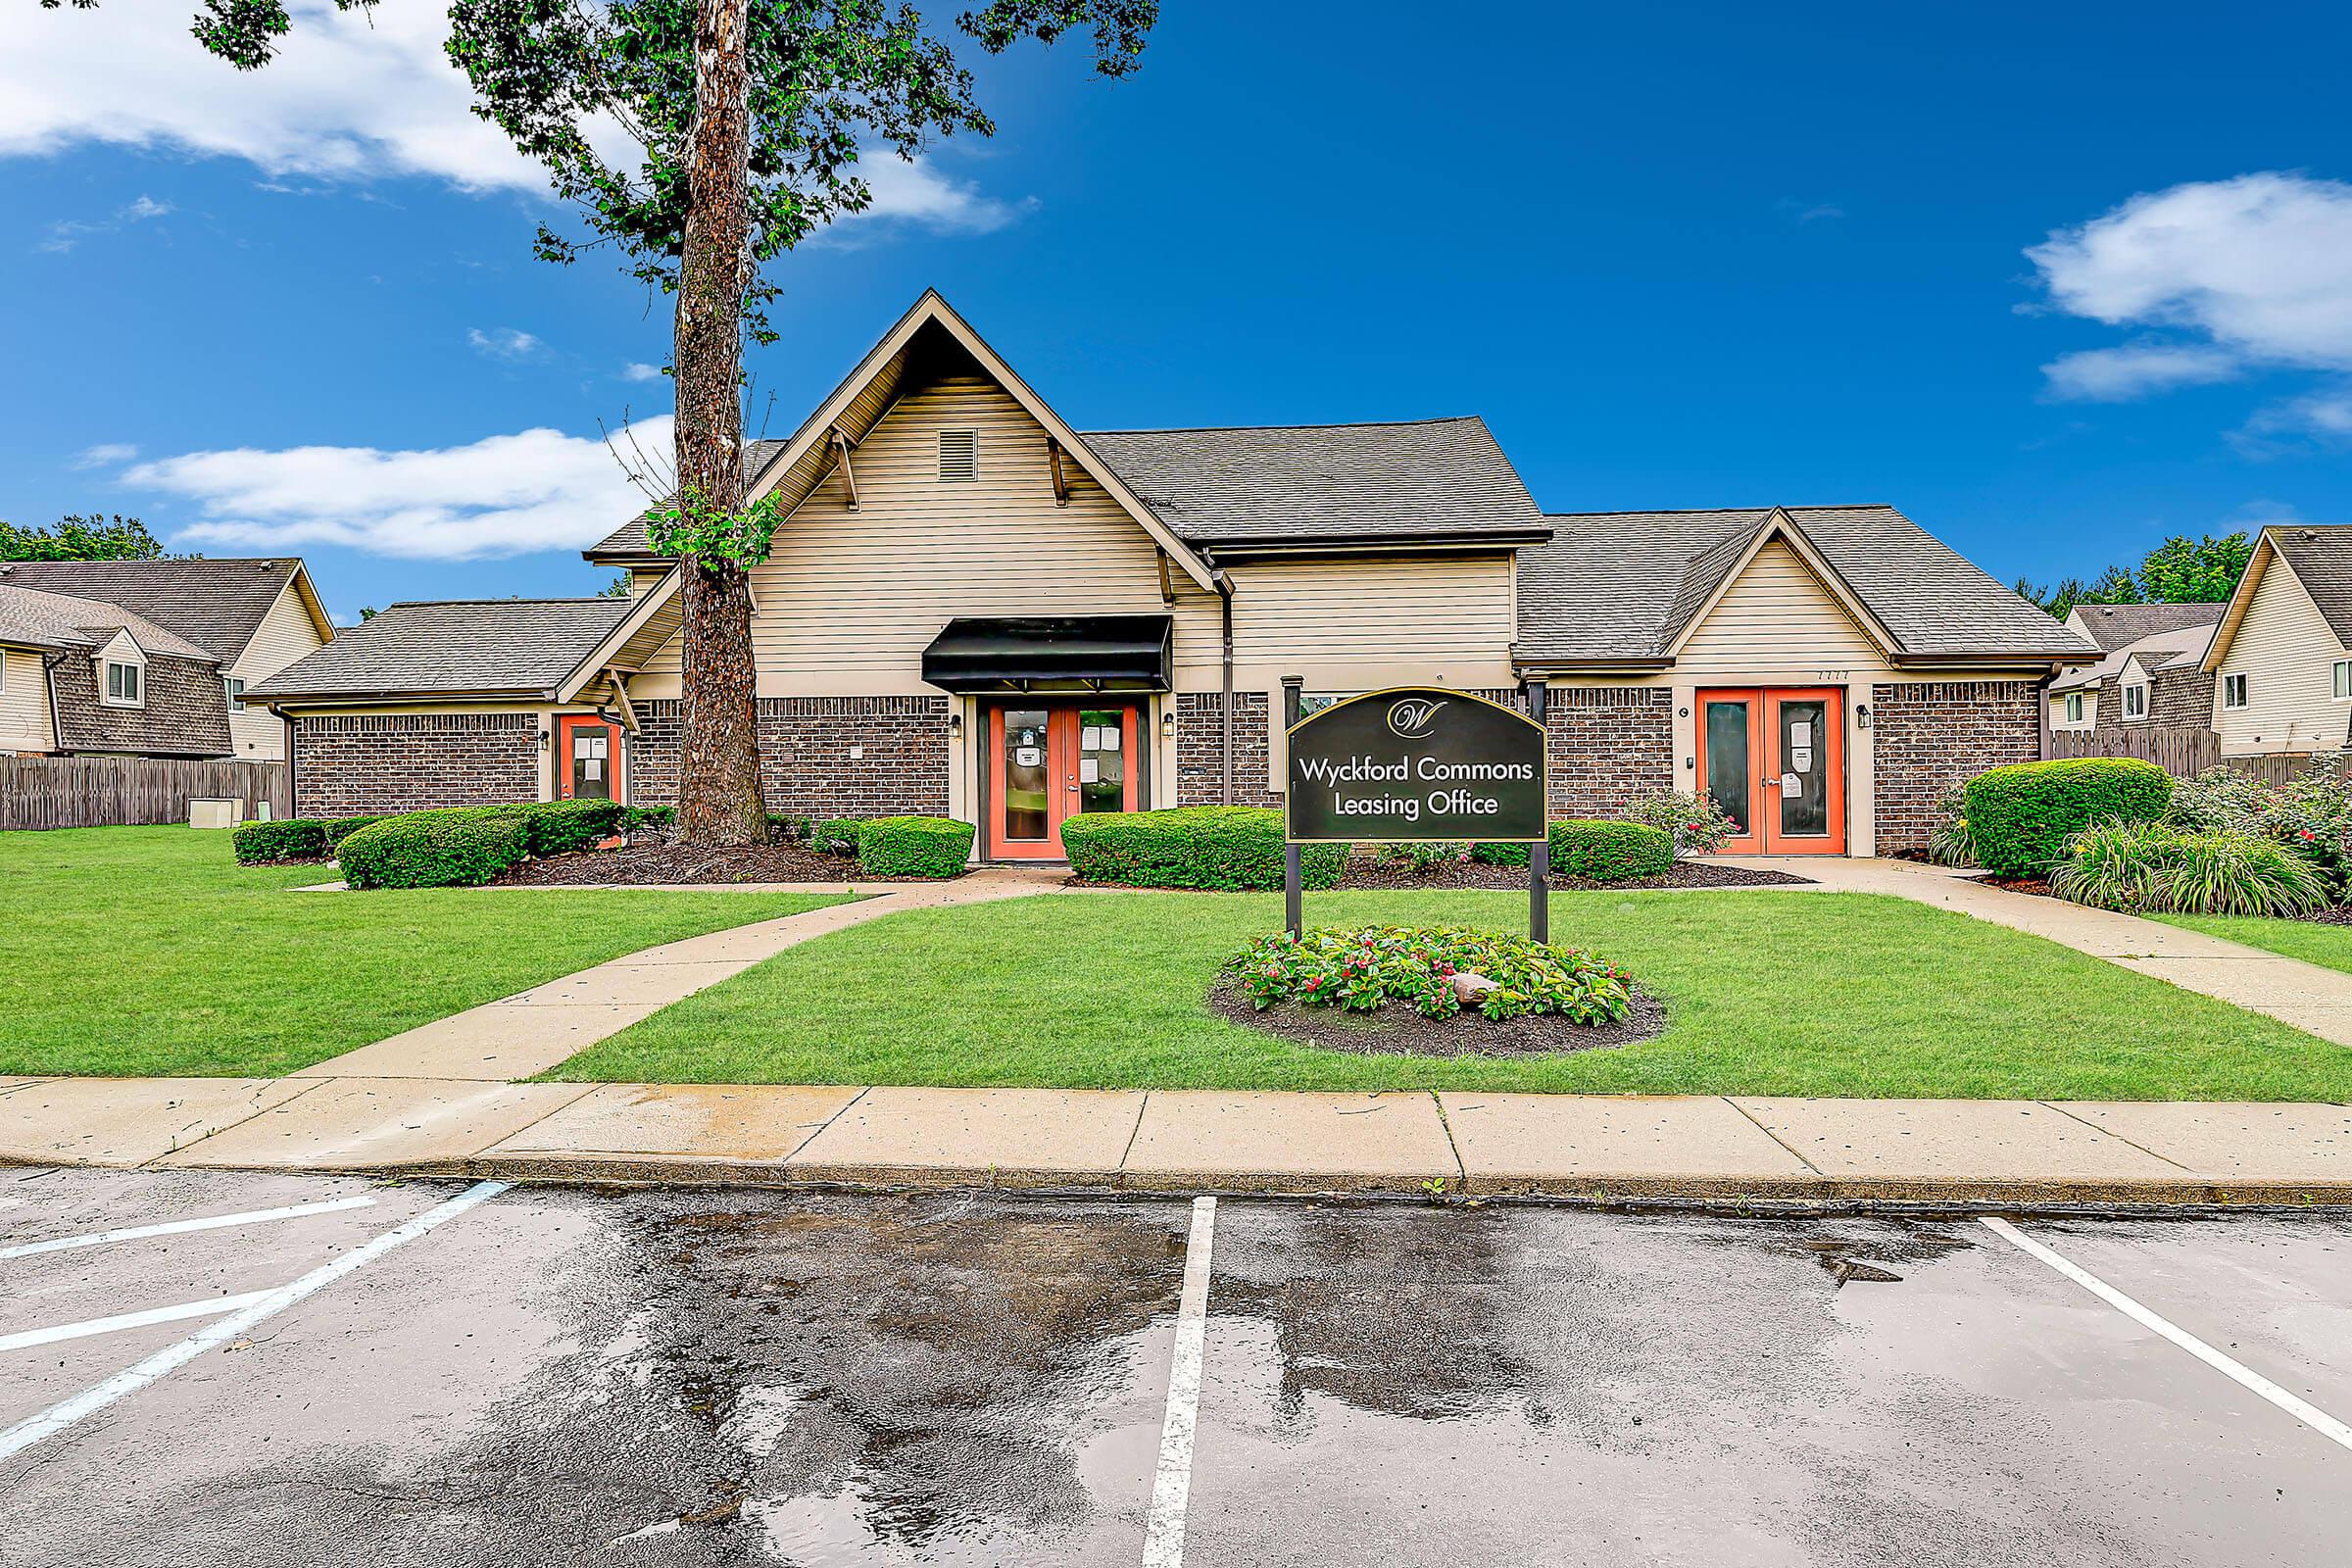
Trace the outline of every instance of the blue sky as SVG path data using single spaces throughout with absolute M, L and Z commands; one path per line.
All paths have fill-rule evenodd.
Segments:
M 1889 500 L 2002 577 L 2089 574 L 2173 533 L 2352 514 L 2352 126 L 2341 111 L 2352 26 L 2338 6 L 2134 6 L 1168 4 L 1140 77 L 1104 85 L 1076 51 L 1026 51 L 982 73 L 1001 135 L 885 170 L 883 209 L 782 264 L 781 342 L 752 362 L 786 432 L 926 284 L 938 286 L 1080 428 L 1484 415 L 1547 511 Z M 305 554 L 337 615 L 397 599 L 591 592 L 604 577 L 575 554 L 632 507 L 597 429 L 667 412 L 663 362 L 669 316 L 598 256 L 562 270 L 530 258 L 532 226 L 551 210 L 437 62 L 432 0 L 383 0 L 374 30 L 308 16 L 279 64 L 244 79 L 201 57 L 183 31 L 192 0 L 108 0 L 98 13 L 8 7 L 0 27 L 0 351 L 9 375 L 0 517 L 35 524 L 80 509 L 137 513 L 181 549 Z

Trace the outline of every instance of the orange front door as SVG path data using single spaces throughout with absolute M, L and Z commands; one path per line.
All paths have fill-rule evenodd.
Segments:
M 1703 690 L 1695 694 L 1696 761 L 1700 784 L 1733 819 L 1737 832 L 1722 848 L 1725 853 L 1787 855 L 1845 853 L 1842 690 L 1834 688 Z
M 1130 706 L 1095 707 L 1010 703 L 989 710 L 990 812 L 988 854 L 997 858 L 1064 858 L 1059 830 L 1068 817 L 1086 812 L 1136 809 L 1139 771 L 1138 710 Z
M 558 799 L 618 799 L 615 770 L 619 762 L 620 744 L 617 726 L 592 715 L 560 715 L 556 722 L 556 794 Z

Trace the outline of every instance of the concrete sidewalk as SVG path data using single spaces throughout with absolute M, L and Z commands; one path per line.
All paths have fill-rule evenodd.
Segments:
M 1395 1093 L 1375 1095 L 1249 1092 L 532 1084 L 309 1077 L 274 1080 L 25 1080 L 0 1084 L 0 1162 L 450 1175 L 541 1180 L 1320 1194 L 1522 1196 L 1590 1200 L 1645 1199 L 2160 1203 L 2352 1202 L 2352 1107 L 2333 1104 L 2238 1104 Z

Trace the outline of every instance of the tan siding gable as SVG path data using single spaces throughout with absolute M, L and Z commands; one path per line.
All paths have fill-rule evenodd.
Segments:
M 1232 567 L 1238 685 L 1258 690 L 1286 674 L 1299 674 L 1313 691 L 1353 691 L 1430 679 L 1463 686 L 1499 687 L 1512 683 L 1508 653 L 1513 639 L 1513 562 L 1507 554 L 1447 559 L 1385 557 L 1252 564 Z M 1179 653 L 1179 662 L 1213 665 L 1220 653 L 1214 638 L 1202 638 Z
M 43 752 L 55 749 L 55 740 L 46 678 L 40 654 L 32 649 L 0 649 L 0 753 L 23 751 Z
M 282 670 L 324 644 L 297 590 L 290 578 L 241 653 L 225 671 L 251 685 Z M 242 760 L 275 760 L 284 757 L 284 723 L 263 708 L 229 710 L 229 724 L 235 755 Z
M 2297 577 L 2282 560 L 2273 557 L 2256 585 L 2242 618 L 2216 671 L 2216 720 L 2225 754 L 2255 754 L 2331 749 L 2344 744 L 2352 704 L 2332 697 L 2332 662 L 2347 653 Z M 2245 675 L 2248 706 L 2242 709 L 2222 708 L 2220 694 L 2232 674 Z
M 1890 671 L 1880 648 L 1787 543 L 1777 538 L 1766 542 L 1689 637 L 1675 662 L 1675 679 L 1734 683 L 1767 679 L 1796 684 L 1838 677 L 1828 672 L 1842 671 L 1857 676 Z

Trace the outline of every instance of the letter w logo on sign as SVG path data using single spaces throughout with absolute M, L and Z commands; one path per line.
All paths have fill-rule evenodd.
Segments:
M 1404 699 L 1391 705 L 1387 717 L 1388 728 L 1399 738 L 1416 739 L 1426 735 L 1439 710 L 1446 706 L 1445 702 L 1420 699 Z

